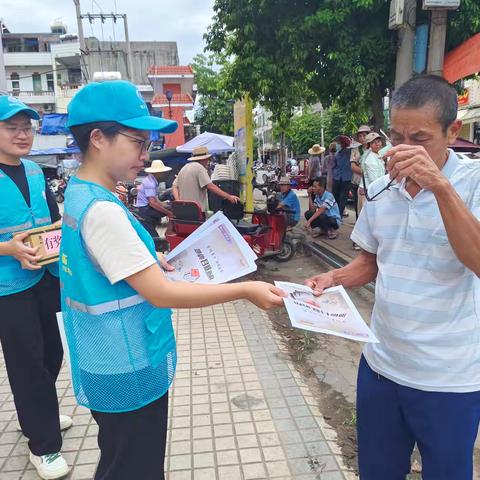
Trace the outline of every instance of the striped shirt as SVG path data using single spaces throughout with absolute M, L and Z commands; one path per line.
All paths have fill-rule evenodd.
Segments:
M 377 256 L 378 272 L 376 283 L 375 303 L 372 315 L 371 326 L 380 343 L 367 345 L 364 350 L 365 359 L 373 370 L 399 384 L 426 391 L 455 392 L 480 391 L 480 285 L 478 277 L 458 260 L 449 242 L 435 197 L 430 191 L 422 190 L 412 199 L 402 183 L 379 195 L 376 200 L 365 204 L 351 237 L 361 248 Z M 473 214 L 480 219 L 480 162 L 460 160 L 451 150 L 448 159 L 442 171 Z M 388 176 L 384 176 L 369 187 L 371 197 L 389 182 Z

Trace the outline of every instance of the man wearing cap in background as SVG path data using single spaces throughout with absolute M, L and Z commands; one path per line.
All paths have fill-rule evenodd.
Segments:
M 310 156 L 308 163 L 308 168 L 307 179 L 310 183 L 316 178 L 320 177 L 322 174 L 322 165 L 320 156 L 325 152 L 325 148 L 320 146 L 319 144 L 316 144 L 311 147 L 308 152 Z
M 366 136 L 365 141 L 368 148 L 367 152 L 362 164 L 362 186 L 366 191 L 372 183 L 379 178 L 383 177 L 385 174 L 385 164 L 382 158 L 380 157 L 379 152 L 383 145 L 382 142 L 382 137 L 377 132 L 371 132 Z
M 280 197 L 280 202 L 278 208 L 287 210 L 286 217 L 287 215 L 287 227 L 293 227 L 299 222 L 300 218 L 300 204 L 297 196 L 291 188 L 291 182 L 289 177 L 281 177 L 278 184 L 281 192 Z
M 27 233 L 14 234 L 36 227 L 48 225 L 61 219 L 58 208 L 41 169 L 36 163 L 22 158 L 28 154 L 32 146 L 34 132 L 30 119 L 39 120 L 38 113 L 13 97 L 0 96 L 0 309 L 2 313 L 0 324 L 0 336 L 6 367 L 21 430 L 29 440 L 30 459 L 42 479 L 56 479 L 65 476 L 70 469 L 60 453 L 62 442 L 61 429 L 69 428 L 73 423 L 70 417 L 60 416 L 55 384 L 63 359 L 63 351 L 55 313 L 60 311 L 58 272 L 57 264 L 50 265 L 46 268 L 38 265 L 38 248 L 31 248 L 22 243 Z
M 153 225 L 160 223 L 162 218 L 166 216 L 171 218 L 172 214 L 168 207 L 158 199 L 158 190 L 159 182 L 163 180 L 166 173 L 171 171 L 171 168 L 164 165 L 163 161 L 159 160 L 154 160 L 149 168 L 144 169 L 148 176 L 144 178 L 138 192 L 138 195 L 136 201 L 136 207 L 138 208 L 140 215 L 148 220 L 150 220 Z
M 180 200 L 196 202 L 199 205 L 203 212 L 207 212 L 208 208 L 207 197 L 207 190 L 233 203 L 239 202 L 239 198 L 224 191 L 212 182 L 207 170 L 209 160 L 212 156 L 209 152 L 207 147 L 198 147 L 193 150 L 192 155 L 188 160 L 189 163 L 182 168 L 174 182 L 173 187 L 173 195 L 176 200 Z

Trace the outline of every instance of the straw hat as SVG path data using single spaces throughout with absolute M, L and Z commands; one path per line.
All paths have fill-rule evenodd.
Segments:
M 357 134 L 362 133 L 367 133 L 367 134 L 371 132 L 371 128 L 369 126 L 365 125 L 362 125 L 358 128 L 357 133 Z
M 381 139 L 382 138 L 381 135 L 376 132 L 372 132 L 368 134 L 365 139 L 365 143 L 368 144 L 379 138 Z
M 319 144 L 314 144 L 308 151 L 309 154 L 312 155 L 320 155 L 325 152 L 325 148 L 320 146 Z
M 164 173 L 169 171 L 172 169 L 169 167 L 165 166 L 162 160 L 154 160 L 151 165 L 150 167 L 145 169 L 145 172 L 149 174 L 160 173 Z
M 207 147 L 203 146 L 199 146 L 201 147 L 197 147 L 193 150 L 192 155 L 188 160 L 189 161 L 199 161 L 208 159 L 212 157 L 212 156 L 209 152 Z
M 291 185 L 291 181 L 289 177 L 285 176 L 283 177 L 281 177 L 278 182 L 278 185 Z

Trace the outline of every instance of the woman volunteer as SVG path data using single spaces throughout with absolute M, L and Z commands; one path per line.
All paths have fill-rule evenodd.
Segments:
M 61 255 L 62 306 L 67 339 L 70 351 L 74 390 L 79 403 L 89 408 L 99 427 L 98 439 L 101 455 L 95 480 L 163 479 L 168 406 L 168 389 L 173 379 L 176 363 L 176 349 L 170 308 L 195 308 L 245 298 L 262 308 L 268 308 L 282 304 L 282 291 L 264 282 L 248 282 L 215 286 L 169 282 L 160 267 L 151 237 L 113 193 L 117 181 L 135 179 L 148 157 L 149 131 L 154 130 L 171 134 L 176 128 L 176 122 L 150 116 L 145 103 L 133 84 L 122 80 L 85 85 L 70 103 L 68 124 L 83 154 L 83 161 L 76 177 L 71 178 L 66 194 Z
M 38 249 L 24 245 L 23 240 L 28 235 L 25 231 L 31 228 L 48 225 L 60 219 L 58 208 L 41 169 L 35 162 L 21 158 L 30 152 L 34 134 L 31 119 L 39 120 L 38 113 L 14 97 L 0 95 L 0 309 L 1 313 L 0 338 L 9 380 L 19 421 L 19 427 L 28 439 L 30 461 L 43 479 L 56 479 L 65 476 L 69 470 L 66 462 L 60 453 L 62 442 L 61 429 L 69 428 L 72 424 L 71 417 L 59 416 L 57 393 L 55 384 L 62 364 L 63 352 L 55 314 L 60 310 L 60 301 L 57 264 L 52 264 L 45 268 L 36 264 L 41 257 L 37 255 Z

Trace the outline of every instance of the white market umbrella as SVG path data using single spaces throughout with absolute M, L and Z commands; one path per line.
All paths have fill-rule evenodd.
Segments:
M 235 150 L 233 145 L 234 141 L 234 137 L 207 132 L 204 132 L 186 143 L 176 148 L 177 152 L 184 153 L 192 153 L 195 148 L 203 146 L 207 147 L 210 154 L 217 154 L 231 152 Z

